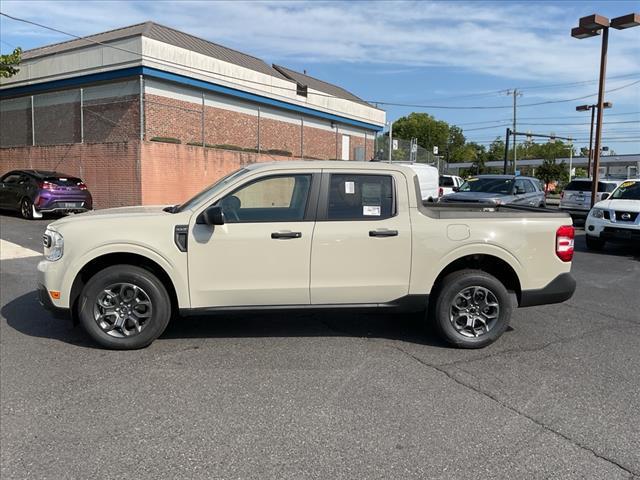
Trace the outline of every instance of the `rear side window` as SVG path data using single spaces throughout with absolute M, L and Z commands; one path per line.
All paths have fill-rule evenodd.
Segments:
M 444 187 L 451 187 L 455 186 L 454 179 L 451 177 L 444 176 L 440 176 L 439 182 L 439 186 Z
M 328 199 L 327 220 L 378 220 L 392 217 L 395 213 L 393 187 L 393 180 L 391 176 L 385 175 L 366 175 L 332 174 L 330 178 L 330 187 Z
M 19 183 L 22 178 L 22 175 L 17 173 L 13 173 L 15 174 L 9 174 L 2 178 L 2 182 L 8 184 L 15 184 Z
M 529 180 L 524 180 L 524 185 L 526 194 L 527 193 L 535 193 L 536 191 L 536 190 L 533 183 Z

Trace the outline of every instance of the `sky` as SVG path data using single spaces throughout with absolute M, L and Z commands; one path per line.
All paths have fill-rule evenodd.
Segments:
M 341 86 L 387 111 L 387 119 L 394 120 L 413 111 L 425 112 L 462 128 L 467 139 L 487 145 L 511 124 L 513 99 L 505 91 L 516 88 L 523 94 L 517 98 L 518 130 L 576 138 L 576 147 L 588 146 L 590 113 L 574 111 L 577 105 L 596 102 L 601 37 L 576 40 L 569 35 L 579 18 L 596 12 L 611 18 L 640 10 L 640 1 L 536 1 L 516 2 L 354 1 L 348 2 L 304 1 L 23 1 L 1 0 L 0 11 L 34 21 L 77 35 L 87 35 L 150 20 L 259 57 L 268 63 L 281 64 Z M 610 29 L 606 100 L 614 105 L 604 113 L 603 143 L 618 154 L 640 153 L 640 27 L 620 31 Z M 27 49 L 70 39 L 65 35 L 0 17 L 0 48 L 3 54 L 18 46 Z

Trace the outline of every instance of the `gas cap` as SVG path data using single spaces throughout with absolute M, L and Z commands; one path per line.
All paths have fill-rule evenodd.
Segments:
M 447 227 L 447 236 L 449 240 L 456 241 L 461 241 L 469 238 L 470 234 L 470 230 L 467 224 L 452 224 Z

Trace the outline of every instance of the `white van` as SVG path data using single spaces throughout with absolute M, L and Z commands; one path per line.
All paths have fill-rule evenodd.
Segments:
M 407 166 L 413 170 L 417 174 L 420 186 L 422 200 L 434 202 L 438 201 L 439 195 L 439 174 L 438 169 L 432 166 L 418 163 L 402 162 L 392 162 L 395 164 L 399 164 Z

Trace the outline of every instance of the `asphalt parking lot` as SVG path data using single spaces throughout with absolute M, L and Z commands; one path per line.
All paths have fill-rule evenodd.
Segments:
M 34 289 L 37 255 L 1 261 L 0 295 L 1 478 L 133 478 L 305 478 L 332 479 L 451 478 L 547 478 L 640 479 L 640 251 L 621 246 L 608 247 L 601 253 L 586 252 L 583 231 L 578 232 L 573 270 L 579 284 L 575 296 L 564 304 L 516 310 L 509 331 L 495 344 L 482 350 L 464 351 L 446 347 L 413 315 L 329 313 L 240 315 L 181 319 L 150 347 L 139 351 L 115 352 L 95 348 L 82 331 L 67 322 L 53 319 L 39 306 Z M 41 252 L 40 239 L 48 220 L 29 222 L 4 214 L 0 218 L 1 239 Z

